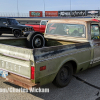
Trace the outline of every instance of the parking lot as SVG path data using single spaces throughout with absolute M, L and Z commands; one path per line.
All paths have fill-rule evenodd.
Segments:
M 87 70 L 74 75 L 76 76 L 79 78 L 80 78 L 80 80 L 75 78 L 74 76 L 73 76 L 72 80 L 68 86 L 63 88 L 58 88 L 51 83 L 46 85 L 42 86 L 42 88 L 49 88 L 49 93 L 29 93 L 31 92 L 27 93 L 10 93 L 12 92 L 4 93 L 0 93 L 0 100 L 100 100 L 100 65 L 98 66 L 97 66 L 93 68 Z M 6 82 L 5 83 L 3 79 L 0 79 L 0 88 L 7 88 L 5 89 L 12 87 L 18 89 L 16 88 L 21 88 L 17 86 Z M 84 82 L 85 80 L 86 82 Z M 87 82 L 87 84 L 85 83 Z
M 30 1 L 26 0 L 10 0 L 5 2 L 1 0 L 0 5 L 1 3 L 0 9 L 1 7 L 0 16 L 0 100 L 100 100 L 100 41 L 100 10 L 99 3 L 100 5 L 100 0 L 79 0 L 39 0 L 41 1 L 36 0 Z

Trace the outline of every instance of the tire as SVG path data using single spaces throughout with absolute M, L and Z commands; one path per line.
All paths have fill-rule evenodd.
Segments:
M 24 37 L 27 37 L 29 35 L 24 35 Z
M 57 86 L 58 87 L 64 87 L 68 85 L 71 80 L 73 73 L 73 68 L 71 63 L 68 63 L 64 65 L 63 66 L 59 71 L 53 82 L 53 84 Z
M 19 30 L 15 30 L 13 33 L 16 38 L 23 36 L 22 35 L 20 31 Z
M 27 44 L 28 48 L 40 48 L 45 46 L 45 41 L 44 37 L 42 33 L 34 32 L 32 33 L 30 33 L 27 38 Z

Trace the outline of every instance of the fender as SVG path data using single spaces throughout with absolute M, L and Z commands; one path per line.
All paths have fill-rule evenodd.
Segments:
M 70 62 L 72 61 L 76 63 L 76 66 L 75 66 L 76 68 L 73 68 L 73 69 L 76 69 L 75 72 L 76 73 L 77 70 L 77 67 L 78 67 L 78 61 L 75 58 L 66 58 L 63 62 L 61 62 L 61 64 L 58 67 L 56 72 L 56 76 L 61 67 L 68 62 Z M 73 67 L 74 67 L 74 66 Z
M 78 68 L 78 61 L 74 58 L 68 58 L 66 59 L 59 65 L 58 70 L 59 72 L 59 70 L 64 64 L 68 62 L 73 61 L 76 63 L 76 64 Z
M 17 28 L 13 28 L 12 30 L 12 34 L 15 30 L 18 30 L 22 32 L 22 30 Z

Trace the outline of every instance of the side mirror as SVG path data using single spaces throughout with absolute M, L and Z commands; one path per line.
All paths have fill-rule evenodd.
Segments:
M 2 23 L 7 26 L 7 23 L 5 22 Z

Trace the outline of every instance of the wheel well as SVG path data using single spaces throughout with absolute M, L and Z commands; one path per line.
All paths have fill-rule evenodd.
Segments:
M 14 29 L 13 32 L 16 30 L 20 31 L 22 30 L 16 29 Z
M 75 74 L 77 69 L 77 63 L 75 61 L 71 60 L 67 62 L 62 65 L 66 65 L 67 63 L 71 63 L 73 68 L 73 74 Z M 57 75 L 56 75 L 53 81 L 54 85 L 55 84 L 55 80 Z M 58 73 L 58 72 L 57 71 L 57 73 Z
M 68 63 L 71 63 L 73 68 L 73 73 L 75 74 L 77 69 L 77 65 L 75 61 L 69 61 L 64 64 Z

